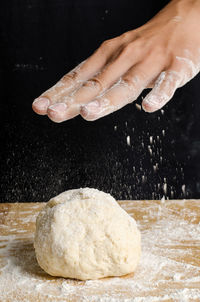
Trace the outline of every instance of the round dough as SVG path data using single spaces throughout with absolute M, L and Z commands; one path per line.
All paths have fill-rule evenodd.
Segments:
M 133 272 L 138 264 L 141 252 L 140 233 L 137 228 L 135 220 L 132 218 L 122 209 L 111 195 L 91 188 L 83 188 L 64 192 L 50 200 L 39 214 L 37 218 L 34 245 L 37 259 L 40 266 L 50 275 L 84 280 L 91 279 L 96 279 L 111 276 L 121 276 Z

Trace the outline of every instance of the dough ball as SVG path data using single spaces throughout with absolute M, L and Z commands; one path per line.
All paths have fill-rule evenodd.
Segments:
M 37 217 L 34 245 L 37 259 L 40 266 L 50 275 L 84 280 L 91 279 L 96 279 L 104 277 L 125 275 L 134 271 L 139 261 L 141 250 L 140 237 L 140 233 L 137 228 L 135 220 L 132 218 L 122 209 L 111 195 L 91 188 L 84 188 L 67 191 L 51 199 Z

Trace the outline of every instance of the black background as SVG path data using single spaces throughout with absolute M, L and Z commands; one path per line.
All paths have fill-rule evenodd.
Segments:
M 200 79 L 199 75 L 189 83 L 177 91 L 172 101 L 161 111 L 151 114 L 138 110 L 134 103 L 113 114 L 94 122 L 86 122 L 81 117 L 59 124 L 53 123 L 46 117 L 36 115 L 31 108 L 32 100 L 55 83 L 60 77 L 90 55 L 103 41 L 144 24 L 168 2 L 166 1 L 80 1 L 76 0 L 72 1 L 57 0 L 51 1 L 28 0 L 2 2 L 0 10 L 1 42 L 1 64 L 0 68 L 1 84 L 1 126 L 0 131 L 1 143 L 0 202 L 20 202 L 43 201 L 67 189 L 90 186 L 112 193 L 118 199 L 159 199 L 164 195 L 168 198 L 200 198 L 200 151 L 199 116 L 200 110 L 199 91 Z M 128 134 L 132 145 L 127 144 Z M 153 136 L 153 144 L 150 143 L 150 136 Z M 162 189 L 167 182 L 167 191 Z M 141 103 L 142 95 L 136 102 Z M 153 168 L 158 163 L 158 170 Z

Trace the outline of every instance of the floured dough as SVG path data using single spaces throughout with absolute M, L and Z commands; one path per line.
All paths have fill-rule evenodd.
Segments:
M 96 279 L 109 276 L 121 276 L 133 272 L 138 264 L 141 252 L 140 233 L 137 228 L 135 220 L 128 215 L 118 204 L 112 196 L 96 189 L 86 188 L 66 191 L 50 200 L 39 214 L 37 218 L 34 245 L 37 259 L 40 266 L 50 275 L 73 278 L 84 280 L 89 279 Z

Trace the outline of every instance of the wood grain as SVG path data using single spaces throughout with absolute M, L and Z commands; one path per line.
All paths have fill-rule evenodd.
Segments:
M 0 290 L 1 294 L 0 301 L 12 302 L 17 301 L 86 301 L 134 301 L 186 301 L 200 301 L 200 200 L 171 200 L 166 202 L 156 201 L 119 201 L 120 205 L 132 216 L 136 219 L 142 234 L 142 257 L 139 265 L 135 273 L 119 278 L 109 278 L 85 282 L 60 278 L 55 278 L 48 275 L 38 266 L 35 256 L 33 245 L 33 238 L 35 227 L 35 218 L 45 203 L 30 203 L 0 204 Z

